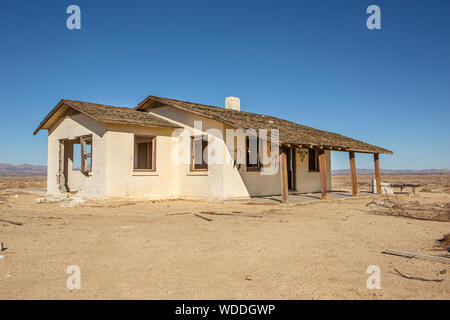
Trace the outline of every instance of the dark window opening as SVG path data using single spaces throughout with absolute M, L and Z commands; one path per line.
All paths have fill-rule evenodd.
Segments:
M 152 171 L 156 170 L 156 137 L 143 137 L 135 136 L 135 157 L 134 170 L 137 171 L 141 170 L 146 171 Z
M 246 136 L 246 165 L 247 171 L 260 171 L 261 167 L 259 149 L 259 140 L 257 136 Z
M 318 157 L 318 153 L 316 149 L 309 149 L 308 156 L 309 154 L 309 171 L 315 172 L 313 171 L 319 171 L 319 164 Z
M 191 171 L 208 171 L 208 163 L 207 146 L 208 148 L 207 134 L 202 136 L 196 136 L 191 137 Z

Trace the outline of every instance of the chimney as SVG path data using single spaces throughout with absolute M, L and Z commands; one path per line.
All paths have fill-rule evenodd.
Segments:
M 234 97 L 230 96 L 225 98 L 225 109 L 229 109 L 233 110 L 240 111 L 240 100 L 238 97 Z

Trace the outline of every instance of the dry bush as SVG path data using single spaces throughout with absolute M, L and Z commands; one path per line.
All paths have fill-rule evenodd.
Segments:
M 383 210 L 377 211 L 372 210 L 373 213 L 378 214 L 382 214 L 392 216 L 397 216 L 421 220 L 429 220 L 446 222 L 450 221 L 450 203 L 441 204 L 437 203 L 431 204 L 426 204 L 416 201 L 407 203 L 405 202 L 402 203 L 397 196 L 390 196 L 386 194 L 386 197 L 380 202 L 373 201 L 366 204 L 366 206 L 374 205 Z

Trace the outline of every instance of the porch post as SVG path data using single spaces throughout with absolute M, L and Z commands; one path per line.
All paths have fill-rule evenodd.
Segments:
M 282 147 L 281 151 L 280 156 L 279 162 L 280 160 L 280 167 L 281 187 L 281 193 L 282 203 L 284 204 L 288 202 L 288 186 L 287 165 L 287 160 L 286 149 Z
M 319 167 L 320 175 L 322 199 L 326 199 L 328 198 L 327 189 L 327 182 L 326 177 L 327 179 L 326 166 L 325 151 L 323 150 L 318 150 L 319 158 Z
M 379 162 L 379 154 L 375 153 L 377 154 L 374 154 L 374 162 L 375 172 L 376 186 L 377 192 L 378 194 L 382 194 L 381 182 L 381 178 Z
M 354 152 L 350 151 L 349 153 L 350 169 L 351 175 L 352 193 L 353 196 L 357 196 L 358 192 L 357 185 L 357 177 L 355 161 L 355 156 Z

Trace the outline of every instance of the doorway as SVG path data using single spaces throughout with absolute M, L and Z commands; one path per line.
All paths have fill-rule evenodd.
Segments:
M 295 148 L 288 148 L 287 151 L 287 164 L 288 184 L 288 189 L 293 191 L 296 190 L 296 169 L 295 154 L 296 156 Z

